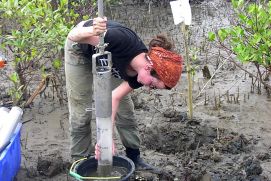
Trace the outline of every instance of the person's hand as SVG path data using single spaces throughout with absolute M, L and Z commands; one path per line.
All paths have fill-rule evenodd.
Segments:
M 95 159 L 98 160 L 100 159 L 101 152 L 100 147 L 98 143 L 96 143 L 95 148 Z M 114 156 L 116 151 L 115 148 L 115 144 L 113 138 L 112 141 L 112 153 Z
M 93 33 L 98 36 L 106 31 L 107 18 L 106 17 L 102 18 L 100 17 L 96 17 L 98 18 L 94 18 L 93 21 Z

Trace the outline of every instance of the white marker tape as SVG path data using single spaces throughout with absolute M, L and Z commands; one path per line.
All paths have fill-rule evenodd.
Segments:
M 180 0 L 176 1 L 172 1 L 170 2 L 172 13 L 173 14 L 174 24 L 177 25 L 180 23 L 184 22 L 186 26 L 187 25 L 190 25 L 192 20 L 191 8 L 189 2 L 189 0 Z

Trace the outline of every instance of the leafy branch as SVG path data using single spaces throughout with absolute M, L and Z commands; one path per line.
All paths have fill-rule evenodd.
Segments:
M 235 54 L 238 60 L 243 63 L 251 62 L 255 65 L 258 75 L 254 76 L 252 72 L 245 71 L 251 75 L 252 75 L 258 79 L 267 89 L 271 90 L 271 86 L 266 81 L 265 73 L 268 76 L 271 70 L 271 31 L 270 27 L 271 21 L 270 14 L 271 16 L 271 2 L 264 1 L 251 3 L 245 3 L 244 0 L 232 0 L 232 4 L 235 11 L 236 17 L 235 24 L 229 27 L 222 28 L 215 32 L 209 32 L 208 35 L 210 41 L 216 41 L 218 46 L 228 52 Z M 241 68 L 235 61 L 231 60 L 236 65 Z

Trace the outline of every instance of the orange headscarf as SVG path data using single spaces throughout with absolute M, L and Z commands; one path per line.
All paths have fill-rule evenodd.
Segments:
M 175 53 L 160 47 L 152 47 L 149 52 L 148 55 L 151 60 L 153 64 L 154 69 L 158 75 L 160 80 L 162 80 L 167 87 L 172 88 L 177 84 L 180 78 L 182 71 L 182 57 L 179 55 Z

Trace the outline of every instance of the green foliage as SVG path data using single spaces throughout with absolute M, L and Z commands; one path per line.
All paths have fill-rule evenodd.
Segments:
M 8 45 L 12 47 L 16 53 L 19 53 L 21 60 L 28 61 L 38 56 L 50 45 L 54 48 L 50 50 L 56 51 L 62 48 L 64 40 L 70 28 L 73 24 L 73 20 L 68 20 L 69 16 L 62 16 L 65 15 L 69 15 L 69 13 L 74 16 L 73 12 L 69 12 L 65 5 L 67 2 L 67 0 L 61 0 L 59 6 L 57 10 L 53 10 L 49 2 L 45 0 L 35 0 L 31 1 L 25 0 L 3 0 L 0 4 L 0 11 L 2 11 L 2 17 L 4 18 L 5 24 L 11 25 L 10 34 L 4 36 L 4 46 Z
M 62 65 L 62 61 L 59 59 L 55 59 L 52 64 L 55 69 L 60 69 Z
M 18 85 L 20 85 L 20 82 L 18 74 L 15 72 L 13 72 L 9 77 L 10 81 L 13 83 L 14 87 L 13 87 L 8 90 L 9 93 L 12 97 L 12 99 L 16 105 L 18 102 L 16 101 L 18 101 L 22 98 L 23 92 L 22 94 L 22 89 L 23 87 Z
M 41 75 L 41 67 L 45 64 L 50 67 L 51 66 L 56 69 L 60 69 L 62 64 L 60 60 L 51 61 L 60 53 L 63 48 L 65 39 L 68 33 L 78 17 L 78 15 L 72 10 L 68 9 L 68 0 L 62 0 L 58 1 L 57 7 L 53 7 L 52 1 L 42 0 L 2 0 L 0 3 L 0 8 L 2 25 L 0 34 L 2 39 L 1 46 L 2 49 L 7 49 L 13 53 L 12 64 L 16 73 L 9 75 L 11 82 L 15 85 L 15 89 L 10 91 L 11 94 L 14 99 L 21 99 L 23 93 L 27 91 L 26 82 L 31 80 L 34 72 Z M 45 58 L 50 59 L 46 63 Z M 18 102 L 21 100 L 14 100 L 14 102 Z
M 270 52 L 271 48 L 271 2 L 267 3 L 250 3 L 245 6 L 244 0 L 232 0 L 232 4 L 235 11 L 237 15 L 237 24 L 227 28 L 223 28 L 216 32 L 209 32 L 208 35 L 210 41 L 216 40 L 225 45 L 229 42 L 230 48 L 237 56 L 240 61 L 245 62 L 252 62 L 256 63 L 265 67 L 269 67 L 271 62 L 271 56 Z
M 48 72 L 45 70 L 53 70 L 57 76 L 57 70 L 62 68 L 63 64 L 63 60 L 62 54 L 66 37 L 71 28 L 80 21 L 89 19 L 95 9 L 95 4 L 97 0 L 31 0 L 0 0 L 0 12 L 1 16 L 0 21 L 0 32 L 1 40 L 0 49 L 6 49 L 13 54 L 12 65 L 14 69 L 14 73 L 8 75 L 9 79 L 15 86 L 9 91 L 15 104 L 19 104 L 22 99 L 27 100 L 26 95 L 30 92 L 28 86 L 33 79 L 34 75 L 38 75 L 42 78 L 47 77 Z M 110 4 L 120 2 L 117 0 L 106 0 L 104 4 Z
M 198 55 L 200 50 L 198 49 L 200 48 L 195 47 L 191 47 L 189 50 L 189 56 L 190 60 L 194 62 L 198 60 Z M 192 77 L 193 76 L 197 75 L 196 74 L 196 69 L 197 71 L 198 66 L 193 66 L 191 65 L 190 69 Z
M 235 7 L 235 9 L 244 5 L 244 0 L 231 0 L 233 7 L 234 9 Z
M 216 37 L 215 33 L 213 32 L 208 32 L 208 35 L 209 41 L 215 41 Z

